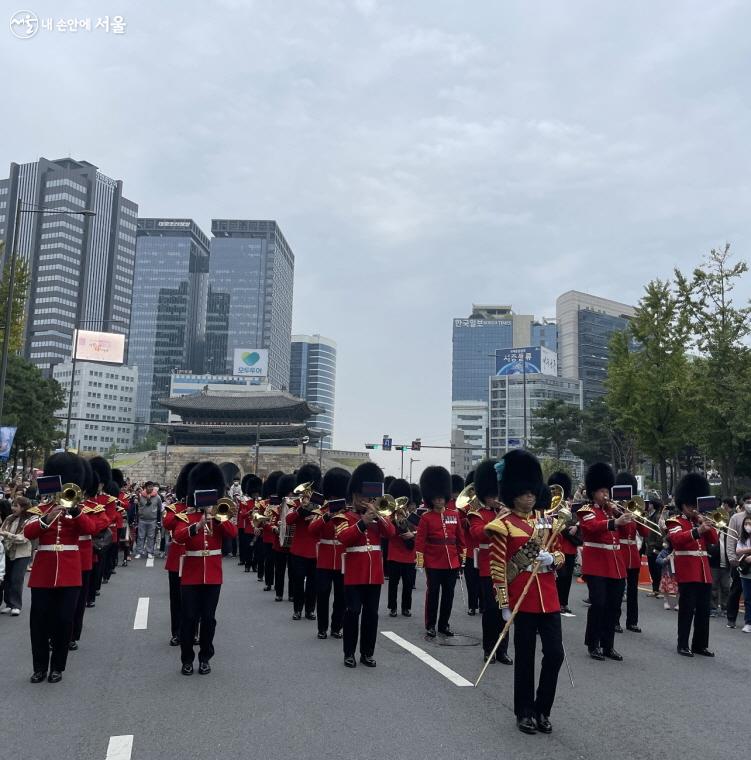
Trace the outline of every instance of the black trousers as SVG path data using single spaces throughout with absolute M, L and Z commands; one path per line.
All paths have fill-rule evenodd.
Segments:
M 731 583 L 727 601 L 727 618 L 728 622 L 735 623 L 739 612 L 740 599 L 742 594 L 742 586 L 739 573 L 737 568 L 732 568 L 731 573 Z M 746 600 L 746 604 L 751 603 L 751 601 Z
M 171 624 L 171 637 L 180 637 L 181 613 L 181 588 L 179 571 L 168 571 L 169 581 L 170 618 Z
M 200 619 L 200 630 L 198 658 L 200 662 L 208 662 L 213 656 L 215 652 L 213 642 L 216 626 L 215 614 L 221 590 L 221 584 L 209 585 L 181 585 L 181 611 L 180 632 L 181 660 L 184 664 L 194 662 L 194 637 L 197 624 Z
M 263 542 L 263 569 L 265 584 L 266 587 L 270 587 L 274 586 L 274 581 L 275 555 L 272 544 L 267 542 Z M 261 573 L 259 565 L 259 575 Z
M 652 591 L 655 595 L 659 592 L 659 588 L 662 572 L 662 568 L 657 563 L 657 554 L 649 553 L 647 557 L 648 566 L 652 585 Z
M 623 594 L 625 586 L 625 579 L 618 579 L 595 576 L 587 576 L 587 582 L 591 605 L 588 610 L 585 637 L 585 644 L 589 649 L 600 648 L 607 651 L 613 649 L 616 625 L 620 615 Z
M 224 537 L 222 541 L 222 555 L 227 556 L 231 553 L 233 557 L 237 555 L 238 547 L 238 543 L 237 538 L 228 538 Z
M 332 588 L 333 586 L 333 608 L 331 612 L 331 632 L 338 632 L 342 631 L 344 612 L 344 592 L 343 575 L 340 571 L 328 569 L 316 569 L 317 614 L 318 632 L 326 633 L 329 626 L 329 602 Z
M 284 597 L 285 575 L 288 569 L 289 557 L 289 551 L 279 551 L 273 550 L 274 576 L 274 584 L 277 597 Z M 289 576 L 288 592 L 289 596 L 293 596 L 293 585 L 292 578 Z
M 558 675 L 564 659 L 560 613 L 535 613 L 519 612 L 514 621 L 514 713 L 519 718 L 541 714 L 549 717 L 555 698 Z M 535 660 L 536 638 L 539 633 L 543 654 L 537 691 L 535 696 Z
M 240 561 L 248 568 L 250 565 L 250 540 L 252 536 L 247 534 L 244 530 L 238 530 L 238 535 L 237 539 L 238 545 L 238 553 Z
M 467 600 L 468 610 L 476 610 L 480 605 L 480 586 L 479 571 L 474 564 L 474 557 L 468 553 L 465 564 L 464 571 L 464 576 L 466 584 Z
M 495 596 L 492 580 L 489 576 L 480 578 L 481 600 L 483 609 L 482 618 L 482 627 L 483 649 L 486 655 L 492 651 L 501 632 L 503 627 L 502 615 Z M 501 655 L 508 653 L 509 636 L 506 636 L 499 647 L 496 654 Z
M 569 600 L 570 590 L 573 578 L 576 558 L 576 554 L 564 554 L 565 560 L 563 565 L 557 571 L 556 584 L 561 608 L 568 606 Z
M 411 611 L 412 601 L 412 594 L 416 570 L 416 563 L 404 563 L 391 560 L 388 563 L 388 608 L 391 610 L 397 610 L 398 589 L 400 581 L 402 585 L 401 602 L 401 611 Z
M 691 645 L 691 651 L 699 651 L 707 648 L 709 641 L 709 619 L 711 596 L 711 583 L 689 582 L 691 583 L 679 583 L 678 639 L 677 644 L 679 648 L 687 648 L 692 624 L 694 629 Z
M 30 631 L 34 672 L 65 671 L 77 600 L 80 590 L 79 586 L 74 587 L 48 588 L 31 588 Z
M 102 555 L 99 555 L 94 558 L 89 585 L 88 598 L 87 602 L 95 603 L 96 593 L 101 587 L 103 568 L 103 562 Z
M 79 641 L 81 637 L 82 633 L 83 620 L 87 602 L 92 571 L 82 571 L 82 585 L 79 593 L 77 597 L 71 636 L 71 641 Z
M 343 621 L 343 648 L 345 657 L 354 656 L 357 648 L 359 628 L 360 648 L 361 655 L 368 657 L 373 657 L 377 637 L 378 617 L 378 611 L 381 589 L 381 585 L 369 584 L 361 585 L 344 585 L 344 591 L 345 609 Z
M 307 558 L 296 555 L 290 555 L 290 576 L 293 593 L 293 607 L 295 612 L 303 612 L 307 615 L 314 614 L 316 605 L 316 558 Z
M 626 588 L 626 626 L 636 626 L 638 623 L 638 586 L 639 582 L 640 568 L 627 569 Z M 619 622 L 620 620 L 620 612 L 619 614 Z
M 442 630 L 449 627 L 449 621 L 452 609 L 455 587 L 457 579 L 457 569 L 447 569 L 425 568 L 426 580 L 425 613 L 425 629 L 435 628 L 437 619 L 438 629 Z

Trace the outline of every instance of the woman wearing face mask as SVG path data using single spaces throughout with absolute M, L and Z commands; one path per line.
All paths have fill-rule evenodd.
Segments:
M 742 587 L 743 595 L 745 602 L 745 613 L 743 633 L 751 633 L 751 515 L 744 515 L 744 519 L 736 547 L 735 552 L 738 559 L 738 571 Z
M 726 545 L 727 557 L 732 568 L 731 573 L 731 585 L 727 601 L 727 628 L 736 628 L 736 620 L 738 615 L 740 599 L 742 591 L 741 581 L 739 573 L 739 559 L 736 553 L 737 542 L 744 522 L 751 516 L 751 493 L 743 496 L 743 503 L 737 513 L 732 515 L 728 524 Z

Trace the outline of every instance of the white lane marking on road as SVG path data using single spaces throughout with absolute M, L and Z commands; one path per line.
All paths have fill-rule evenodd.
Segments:
M 130 760 L 134 735 L 122 735 L 120 736 L 114 736 L 110 737 L 106 756 L 105 760 Z
M 133 628 L 135 630 L 145 630 L 147 626 L 149 607 L 149 597 L 141 597 L 138 601 Z
M 154 559 L 152 556 L 151 558 L 147 558 L 146 563 L 146 567 L 149 568 L 154 566 Z
M 420 648 L 391 631 L 382 631 L 381 634 L 388 638 L 415 656 L 427 665 L 445 677 L 457 686 L 464 687 L 473 686 L 472 682 L 469 681 L 430 655 Z

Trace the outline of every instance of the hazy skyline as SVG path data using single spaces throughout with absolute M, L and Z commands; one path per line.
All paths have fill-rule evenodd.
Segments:
M 505 303 L 538 317 L 554 317 L 556 296 L 572 288 L 635 304 L 648 280 L 670 277 L 674 266 L 692 269 L 709 249 L 730 241 L 737 256 L 747 257 L 750 234 L 748 42 L 751 8 L 742 2 L 604 5 L 596 2 L 388 2 L 361 0 L 162 2 L 57 2 L 27 4 L 41 18 L 126 17 L 126 33 L 41 31 L 26 41 L 11 36 L 8 9 L 0 46 L 0 62 L 11 75 L 5 97 L 0 166 L 68 155 L 91 162 L 124 183 L 124 192 L 146 217 L 192 217 L 207 232 L 212 217 L 276 219 L 296 256 L 293 333 L 319 333 L 336 340 L 338 351 L 335 445 L 358 449 L 388 432 L 399 442 L 450 443 L 451 319 L 469 314 L 472 303 Z M 375 457 L 398 474 L 399 453 Z M 420 464 L 449 459 L 423 450 Z M 735 294 L 745 300 L 751 289 L 746 280 Z

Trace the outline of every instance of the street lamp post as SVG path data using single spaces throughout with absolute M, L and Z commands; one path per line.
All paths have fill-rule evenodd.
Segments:
M 422 460 L 418 459 L 415 459 L 411 457 L 410 458 L 409 463 L 410 461 L 409 474 L 409 479 L 410 485 L 412 482 L 412 466 L 414 462 L 418 462 Z
M 87 209 L 76 211 L 66 209 L 44 208 L 22 208 L 22 205 L 32 205 L 19 199 L 16 204 L 13 238 L 10 261 L 8 295 L 5 313 L 5 327 L 2 351 L 2 356 L 0 360 L 0 422 L 2 419 L 7 373 L 14 291 L 16 267 L 17 263 L 20 220 L 21 215 L 26 213 L 33 214 L 56 213 L 88 217 L 97 215 L 95 211 Z

